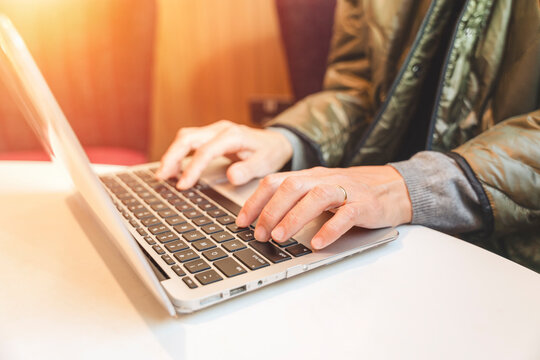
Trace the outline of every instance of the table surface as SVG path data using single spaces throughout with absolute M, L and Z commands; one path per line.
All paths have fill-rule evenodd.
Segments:
M 106 235 L 79 203 L 72 186 L 63 173 L 50 163 L 0 162 L 0 359 L 69 358 L 197 359 L 354 358 L 383 359 L 389 358 L 434 359 L 540 359 L 540 275 L 505 259 L 450 236 L 420 226 L 401 226 L 397 241 L 193 314 L 170 318 L 130 269 Z

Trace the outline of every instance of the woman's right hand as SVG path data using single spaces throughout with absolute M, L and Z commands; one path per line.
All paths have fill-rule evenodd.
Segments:
M 160 168 L 156 175 L 160 178 L 165 179 L 177 176 L 183 171 L 176 186 L 180 189 L 186 189 L 195 185 L 202 172 L 213 159 L 220 156 L 226 156 L 236 161 L 227 169 L 227 177 L 233 185 L 242 185 L 255 178 L 264 176 L 277 171 L 283 167 L 292 156 L 293 148 L 284 135 L 270 130 L 252 128 L 225 120 L 222 120 L 207 126 L 199 127 L 183 128 L 179 130 L 175 139 L 162 158 Z M 185 168 L 181 170 L 181 161 L 193 151 L 193 156 L 190 162 Z

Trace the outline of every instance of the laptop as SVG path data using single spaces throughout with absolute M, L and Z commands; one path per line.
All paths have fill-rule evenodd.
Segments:
M 27 121 L 36 133 L 53 160 L 67 170 L 77 190 L 94 214 L 97 226 L 102 226 L 136 273 L 170 315 L 193 312 L 300 274 L 396 239 L 398 232 L 393 228 L 370 230 L 353 228 L 340 239 L 325 249 L 315 251 L 310 245 L 311 238 L 331 215 L 326 213 L 313 220 L 291 239 L 283 243 L 272 241 L 265 243 L 254 240 L 253 227 L 239 228 L 235 225 L 235 219 L 241 207 L 204 177 L 192 188 L 182 192 L 174 188 L 174 181 L 160 181 L 155 178 L 156 164 L 146 164 L 127 168 L 123 171 L 97 176 L 93 171 L 86 155 L 22 39 L 8 18 L 0 14 L 0 78 L 6 85 L 23 112 Z

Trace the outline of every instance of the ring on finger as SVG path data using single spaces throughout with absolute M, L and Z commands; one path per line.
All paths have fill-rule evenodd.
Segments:
M 344 199 L 340 205 L 336 207 L 340 207 L 345 205 L 347 201 L 348 197 L 347 191 L 340 185 L 335 185 L 343 192 L 344 198 Z

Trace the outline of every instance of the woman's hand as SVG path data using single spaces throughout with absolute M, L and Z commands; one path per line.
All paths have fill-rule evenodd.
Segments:
M 176 187 L 182 189 L 191 188 L 199 178 L 202 172 L 214 158 L 224 155 L 236 161 L 227 169 L 227 176 L 230 182 L 235 185 L 244 184 L 256 177 L 261 177 L 279 170 L 288 162 L 292 155 L 293 150 L 291 145 L 282 134 L 268 130 L 262 130 L 236 124 L 227 120 L 223 120 L 204 127 L 184 128 L 180 129 L 175 139 L 161 160 L 161 166 L 156 175 L 160 178 L 165 179 L 176 176 L 180 173 L 182 160 L 190 153 L 194 152 L 192 160 L 183 171 Z
M 321 228 L 311 241 L 312 247 L 316 249 L 324 248 L 336 240 L 353 226 L 368 228 L 378 228 L 397 225 L 410 222 L 412 217 L 412 208 L 405 182 L 399 173 L 390 166 L 363 166 L 343 169 L 319 167 L 301 171 L 271 174 L 265 177 L 255 192 L 246 202 L 237 219 L 237 225 L 244 227 L 249 225 L 259 216 L 255 232 L 255 238 L 260 241 L 268 241 L 270 237 L 279 242 L 287 240 L 298 232 L 305 225 L 326 210 L 335 210 L 335 214 Z

